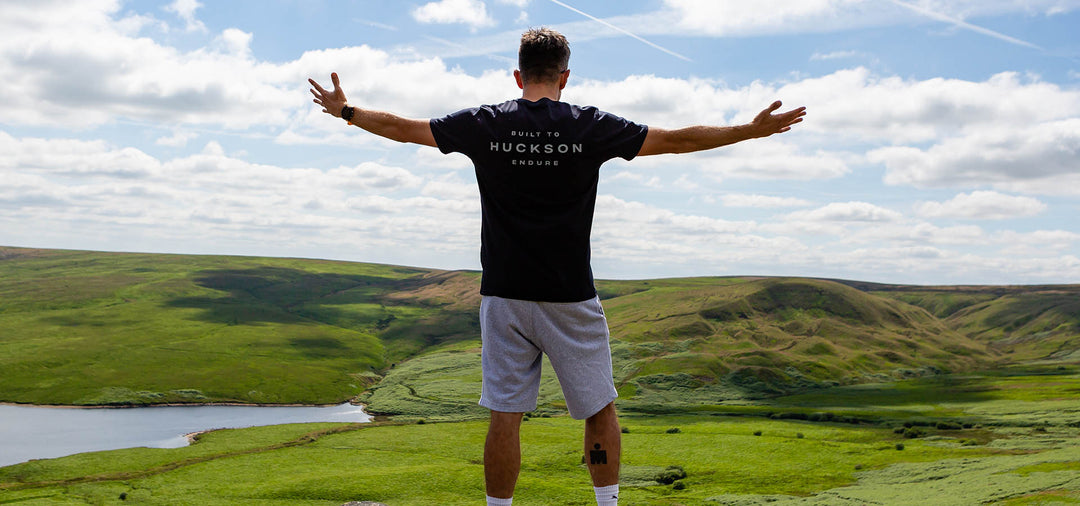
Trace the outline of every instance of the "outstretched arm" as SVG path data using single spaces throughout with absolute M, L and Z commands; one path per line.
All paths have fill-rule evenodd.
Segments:
M 804 107 L 777 114 L 773 114 L 783 103 L 777 101 L 757 115 L 751 123 L 742 125 L 722 127 L 712 126 L 694 126 L 671 130 L 650 127 L 638 156 L 672 153 L 684 153 L 711 149 L 754 138 L 765 137 L 790 130 L 791 126 L 802 121 L 806 113 Z
M 386 112 L 362 109 L 358 107 L 350 106 L 353 110 L 353 115 L 349 122 L 379 136 L 400 142 L 408 142 L 435 147 L 436 145 L 428 120 L 413 119 L 405 118 Z M 308 82 L 314 87 L 310 91 L 315 96 L 314 103 L 323 107 L 323 112 L 340 118 L 343 110 L 348 104 L 336 73 L 331 73 L 331 80 L 334 87 L 333 91 L 327 91 L 311 78 Z

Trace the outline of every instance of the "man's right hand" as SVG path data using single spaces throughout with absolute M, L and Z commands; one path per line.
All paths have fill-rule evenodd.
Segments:
M 342 109 L 348 104 L 344 93 L 340 87 L 339 79 L 336 73 L 331 73 L 331 80 L 334 88 L 332 92 L 327 91 L 315 81 L 309 78 L 309 82 L 314 88 L 309 91 L 315 96 L 314 103 L 323 107 L 323 112 L 336 117 L 340 117 Z
M 806 107 L 800 107 L 783 113 L 771 114 L 782 106 L 782 102 L 778 100 L 773 103 L 767 108 L 761 111 L 753 120 L 749 125 L 754 129 L 756 137 L 766 137 L 778 133 L 782 133 L 790 130 L 792 125 L 801 122 L 806 113 Z

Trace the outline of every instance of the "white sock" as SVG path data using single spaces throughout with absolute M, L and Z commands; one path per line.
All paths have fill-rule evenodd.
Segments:
M 490 496 L 486 496 L 487 502 L 487 506 L 512 506 L 512 502 L 513 498 L 495 498 Z
M 618 497 L 619 485 L 617 484 L 601 487 L 594 487 L 597 503 L 598 506 L 617 506 L 618 502 Z

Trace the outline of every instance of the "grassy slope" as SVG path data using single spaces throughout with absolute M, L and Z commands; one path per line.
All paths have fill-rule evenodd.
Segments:
M 0 400 L 52 404 L 131 404 L 173 402 L 235 401 L 273 403 L 331 403 L 349 399 L 378 379 L 381 369 L 431 344 L 470 330 L 470 318 L 403 297 L 429 282 L 432 271 L 352 263 L 286 259 L 120 254 L 0 248 L 0 370 Z
M 870 287 L 878 294 L 925 308 L 943 321 L 948 327 L 987 345 L 992 349 L 1007 355 L 1012 361 L 1073 362 L 1080 360 L 1080 285 L 1010 287 L 1006 286 L 936 287 L 913 287 L 877 285 Z
M 677 411 L 698 405 L 774 395 L 806 388 L 845 383 L 888 380 L 986 367 L 994 357 L 980 344 L 949 329 L 924 310 L 828 281 L 800 279 L 693 278 L 641 281 L 598 281 L 611 328 L 613 356 L 622 409 Z M 484 415 L 474 404 L 479 386 L 479 342 L 474 339 L 432 349 L 392 371 L 362 399 L 374 412 L 430 419 L 456 418 L 465 415 Z M 548 373 L 541 386 L 539 412 L 555 413 L 563 407 L 557 382 Z

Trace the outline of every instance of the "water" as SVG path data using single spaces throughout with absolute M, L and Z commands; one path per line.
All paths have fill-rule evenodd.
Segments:
M 129 408 L 121 409 L 83 409 L 0 405 L 0 467 L 35 459 L 59 457 L 78 453 L 134 447 L 177 448 L 189 444 L 185 434 L 219 428 L 235 428 L 292 423 L 321 422 L 368 422 L 372 419 L 360 407 L 348 403 L 331 407 L 202 406 Z

